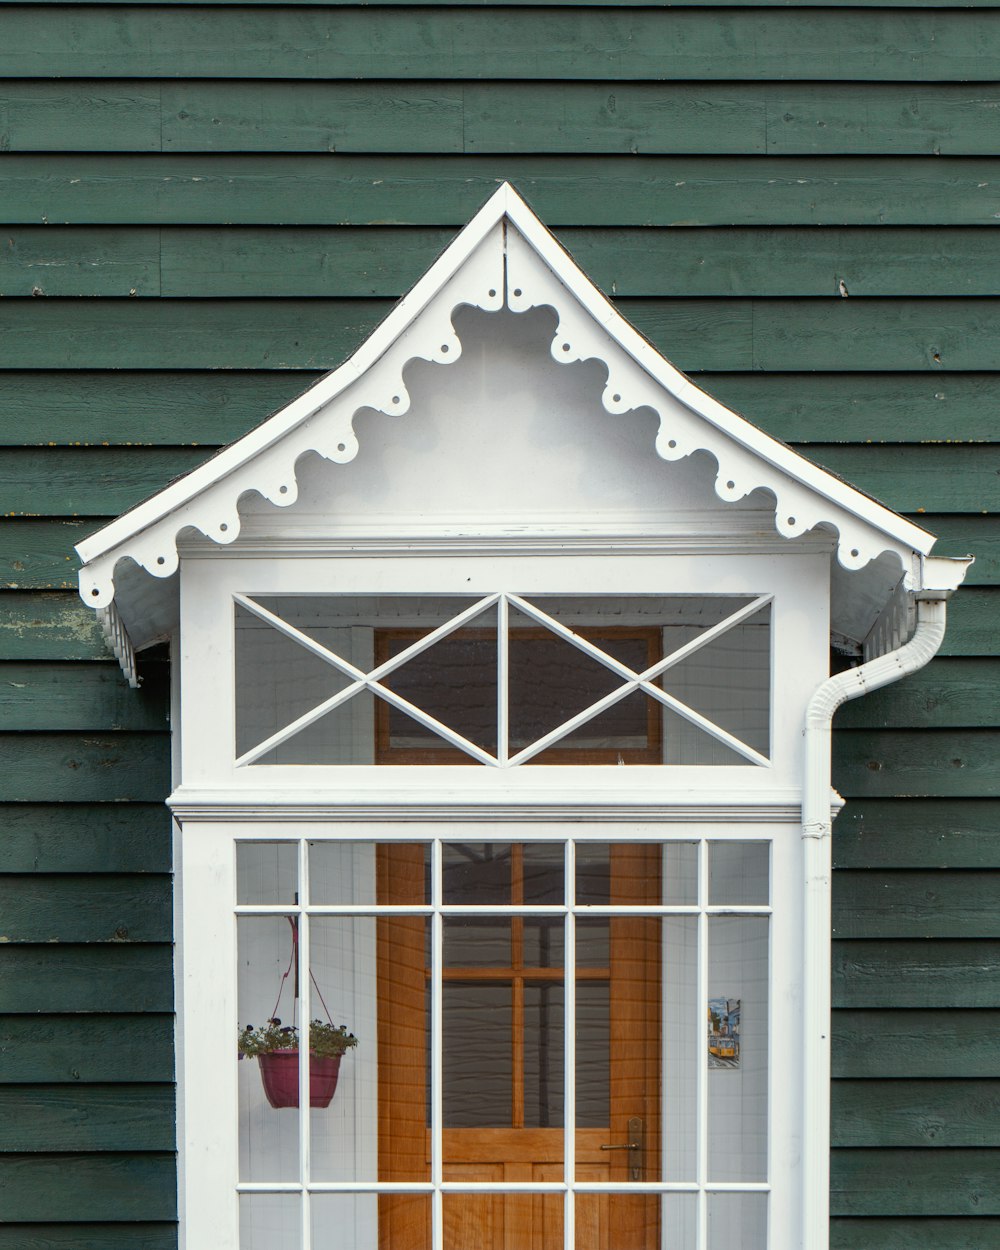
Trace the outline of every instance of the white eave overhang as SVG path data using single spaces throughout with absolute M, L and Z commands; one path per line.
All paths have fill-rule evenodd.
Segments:
M 774 529 L 785 538 L 796 539 L 819 527 L 834 533 L 838 560 L 845 571 L 860 571 L 887 552 L 897 556 L 901 570 L 896 595 L 948 595 L 962 580 L 969 561 L 928 558 L 935 537 L 816 465 L 706 394 L 671 364 L 622 317 L 509 185 L 504 183 L 352 357 L 244 437 L 79 544 L 81 598 L 100 613 L 104 629 L 131 682 L 136 682 L 132 641 L 141 647 L 169 633 L 171 615 L 161 600 L 175 598 L 179 535 L 190 528 L 218 544 L 231 544 L 241 533 L 240 497 L 254 491 L 279 508 L 293 504 L 298 496 L 297 461 L 311 451 L 338 465 L 351 461 L 359 452 L 353 418 L 362 407 L 401 417 L 411 406 L 403 371 L 413 359 L 449 364 L 462 354 L 451 316 L 460 305 L 519 313 L 544 305 L 559 317 L 550 352 L 560 364 L 596 358 L 608 368 L 602 403 L 611 415 L 646 407 L 658 413 L 657 454 L 675 462 L 703 450 L 717 461 L 716 492 L 724 502 L 735 502 L 762 488 L 774 495 Z

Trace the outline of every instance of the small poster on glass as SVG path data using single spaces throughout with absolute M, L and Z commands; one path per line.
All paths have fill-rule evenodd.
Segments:
M 737 1070 L 740 1065 L 740 1032 L 741 1002 L 740 998 L 714 997 L 708 1000 L 708 1068 L 716 1070 Z

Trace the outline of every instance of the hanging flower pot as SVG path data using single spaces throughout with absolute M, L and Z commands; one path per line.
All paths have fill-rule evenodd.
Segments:
M 282 1026 L 280 1019 L 274 1017 L 259 1029 L 249 1025 L 240 1031 L 238 1038 L 239 1058 L 255 1058 L 259 1061 L 263 1088 L 268 1101 L 273 1108 L 299 1107 L 299 1032 L 296 1026 Z M 357 1045 L 357 1038 L 343 1025 L 337 1026 L 314 1019 L 310 1025 L 310 1107 L 322 1108 L 328 1107 L 336 1090 L 343 1054 Z
M 299 1050 L 285 1050 L 262 1054 L 258 1057 L 263 1088 L 269 1103 L 274 1108 L 299 1107 Z M 314 1108 L 325 1108 L 329 1105 L 336 1090 L 342 1056 L 322 1057 L 312 1054 L 310 1058 L 310 1106 Z

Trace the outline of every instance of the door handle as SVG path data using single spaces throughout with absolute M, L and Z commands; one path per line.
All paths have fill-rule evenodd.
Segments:
M 638 1117 L 631 1117 L 628 1122 L 627 1128 L 629 1141 L 622 1144 L 601 1144 L 600 1151 L 610 1151 L 627 1150 L 631 1152 L 630 1166 L 631 1180 L 641 1182 L 644 1162 L 644 1124 L 642 1119 Z

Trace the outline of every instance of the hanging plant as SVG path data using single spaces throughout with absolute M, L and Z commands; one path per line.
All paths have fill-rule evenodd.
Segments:
M 299 1107 L 299 1061 L 300 1039 L 298 1025 L 283 1025 L 276 1013 L 286 981 L 294 968 L 293 1014 L 299 1000 L 298 923 L 296 918 L 288 916 L 291 932 L 291 953 L 288 966 L 280 980 L 278 994 L 272 1015 L 261 1028 L 247 1025 L 238 1032 L 238 1058 L 256 1058 L 259 1063 L 264 1093 L 273 1108 Z M 311 1021 L 309 1028 L 309 1053 L 310 1107 L 329 1107 L 337 1086 L 342 1056 L 357 1045 L 357 1039 L 345 1024 L 335 1025 L 311 969 L 308 976 L 327 1015 L 327 1023 L 318 1018 Z
M 295 1026 L 283 1026 L 279 1018 L 273 1017 L 263 1026 L 246 1025 L 238 1034 L 239 1058 L 256 1058 L 259 1062 L 263 1087 L 270 1106 L 277 1108 L 299 1106 L 299 1029 Z M 335 1026 L 315 1018 L 310 1025 L 310 1107 L 329 1107 L 338 1082 L 341 1059 L 348 1050 L 357 1046 L 357 1039 L 344 1024 Z

